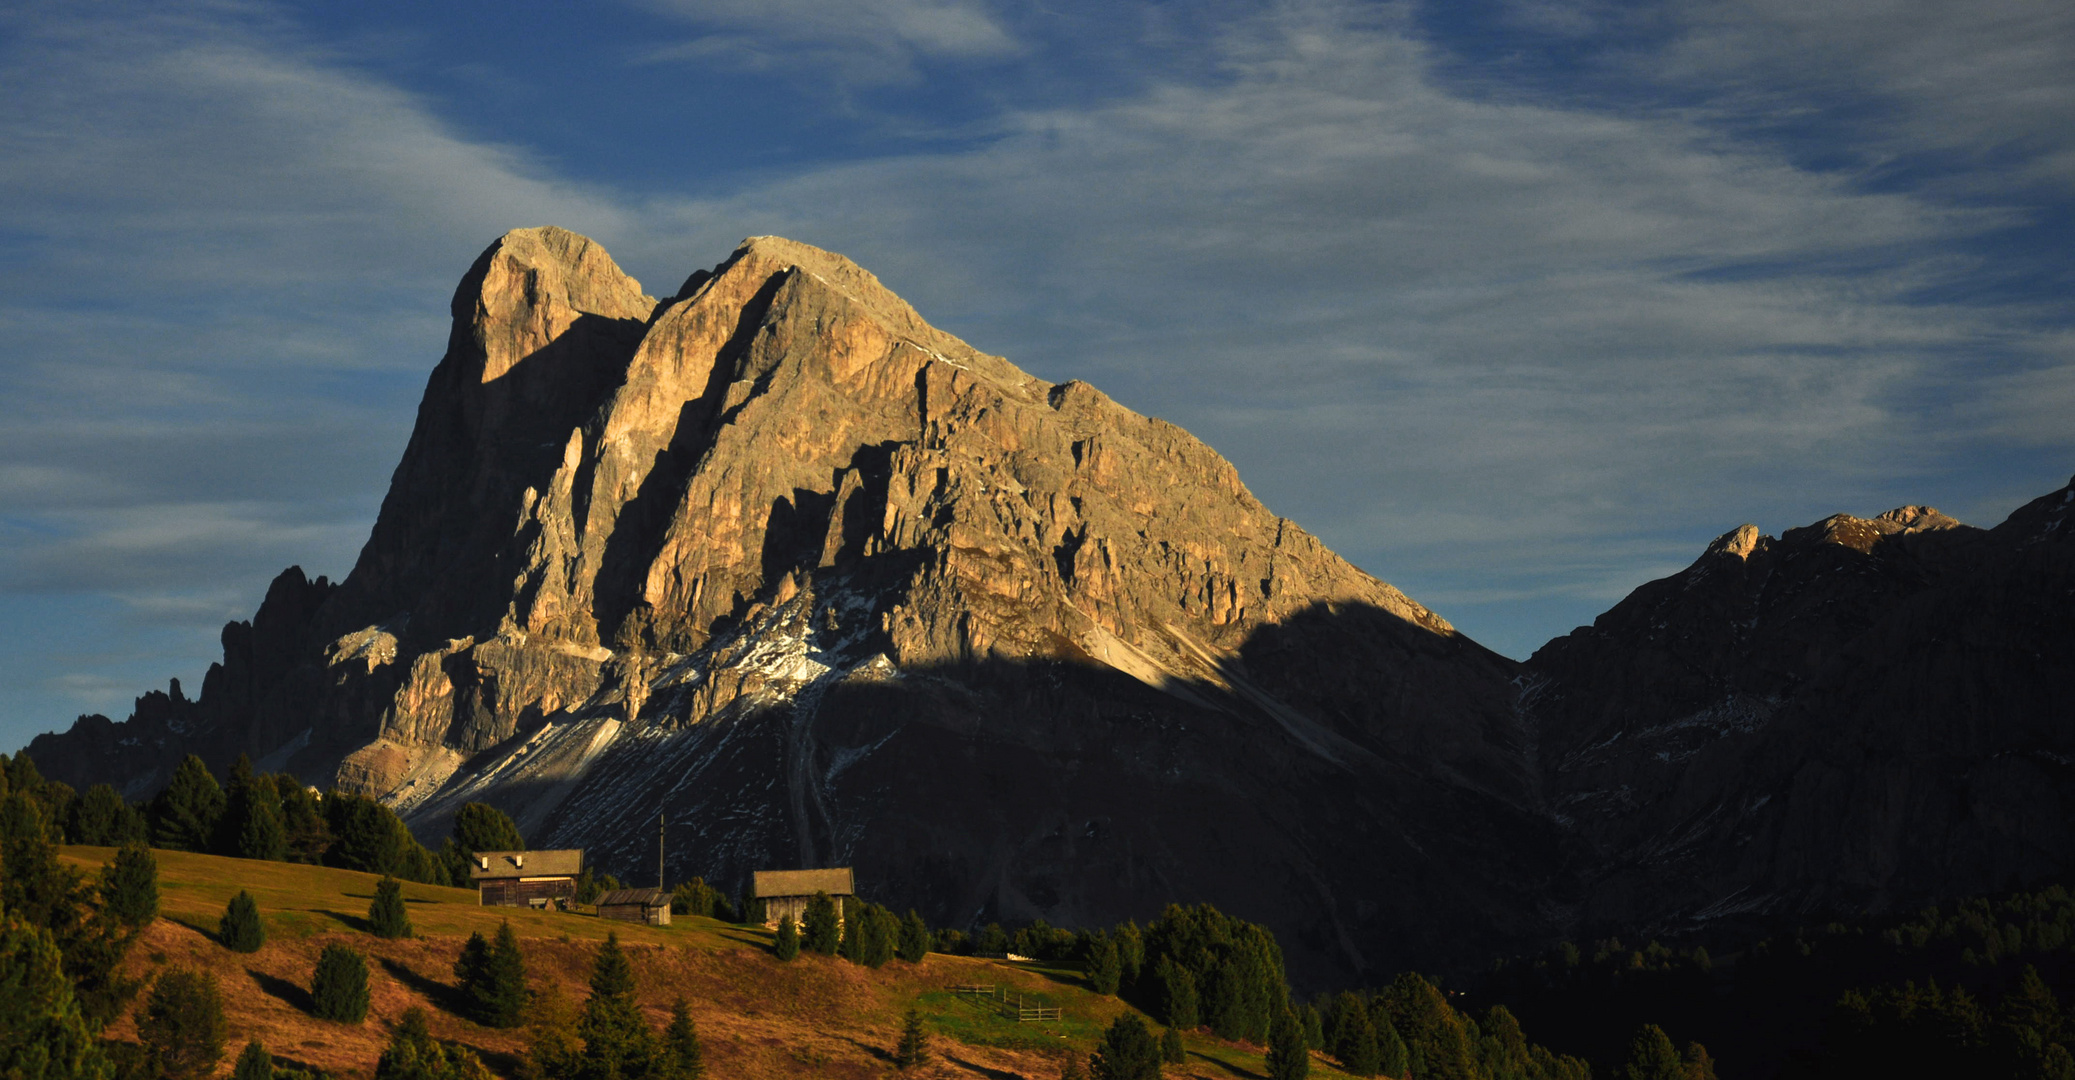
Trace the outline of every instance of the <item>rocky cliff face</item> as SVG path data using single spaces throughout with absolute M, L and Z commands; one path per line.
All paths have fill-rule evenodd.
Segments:
M 1565 896 L 1580 927 L 1650 927 L 1660 932 L 1834 911 L 1905 910 L 1932 899 L 1990 891 L 2064 874 L 2075 847 L 2068 821 L 2075 804 L 2075 550 L 2075 485 L 2027 504 L 1994 530 L 1973 529 L 1925 507 L 1904 507 L 1867 521 L 1842 514 L 1772 539 L 1748 525 L 1719 539 L 1685 572 L 1642 587 L 1590 626 L 1549 643 L 1528 662 L 1526 709 L 1538 728 L 1551 806 L 1573 833 Z
M 551 227 L 512 232 L 482 255 L 455 293 L 453 331 L 372 534 L 351 574 L 336 587 L 285 574 L 251 628 L 226 633 L 226 656 L 189 720 L 126 733 L 137 744 L 271 755 L 309 778 L 379 795 L 434 832 L 463 800 L 485 800 L 511 811 L 540 844 L 588 846 L 609 865 L 647 881 L 658 808 L 677 823 L 671 872 L 734 881 L 761 867 L 855 863 L 868 892 L 946 923 L 1039 917 L 1072 924 L 1150 915 L 1165 900 L 1205 898 L 1285 930 L 1300 978 L 1376 970 L 1541 931 L 1532 896 L 1549 850 L 1506 662 L 1261 506 L 1226 461 L 1178 427 L 1131 412 L 1084 383 L 1047 384 L 930 326 L 868 273 L 839 256 L 779 238 L 755 238 L 662 301 L 648 296 L 592 241 Z M 37 746 L 39 760 L 124 735 L 106 724 Z

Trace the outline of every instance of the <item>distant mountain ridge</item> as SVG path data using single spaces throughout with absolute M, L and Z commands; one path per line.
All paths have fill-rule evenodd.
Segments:
M 234 623 L 198 697 L 152 691 L 123 724 L 93 716 L 30 747 L 47 774 L 77 784 L 118 778 L 134 798 L 155 789 L 185 751 L 219 764 L 242 752 L 313 782 L 381 796 L 434 837 L 464 800 L 501 806 L 541 845 L 576 846 L 637 875 L 651 862 L 657 809 L 672 819 L 671 875 L 741 880 L 751 869 L 850 863 L 874 897 L 948 925 L 1039 917 L 1072 926 L 1150 915 L 1163 901 L 1201 899 L 1276 928 L 1300 985 L 1481 964 L 1492 952 L 1617 924 L 1676 930 L 1836 904 L 1888 904 L 2054 873 L 2071 841 L 2026 808 L 2062 804 L 2064 778 L 2036 762 L 2075 758 L 2051 691 L 2071 656 L 2065 489 L 1985 532 L 1914 506 L 1869 520 L 1838 516 L 1772 540 L 1748 526 L 1522 665 L 1491 653 L 1253 499 L 1230 464 L 1178 427 L 1127 410 L 1084 383 L 1047 384 L 938 330 L 849 259 L 778 237 L 756 237 L 664 299 L 650 297 L 589 239 L 543 227 L 513 231 L 483 253 L 455 291 L 451 337 L 365 549 L 341 584 L 284 571 L 250 623 Z M 1866 785 L 1898 768 L 1912 808 L 1895 818 L 1864 809 Z M 1946 837 L 1922 852 L 1865 833 L 1900 826 Z M 1971 699 L 1944 693 L 1940 669 L 2002 688 Z M 1850 760 L 1851 747 L 1892 727 L 1900 752 Z M 1998 794 L 1950 795 L 1991 775 L 2022 781 Z M 2028 668 L 2015 660 L 2018 639 L 2062 650 Z M 1949 758 L 1955 709 L 1969 717 L 1961 757 Z M 1970 832 L 1953 814 L 2002 814 Z

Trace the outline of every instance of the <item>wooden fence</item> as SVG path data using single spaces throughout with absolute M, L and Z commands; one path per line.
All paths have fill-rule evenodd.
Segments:
M 1063 1010 L 1058 1007 L 1030 1003 L 1021 992 L 990 984 L 958 984 L 950 987 L 952 992 L 986 999 L 1006 1017 L 1020 1022 L 1057 1021 L 1063 1019 Z

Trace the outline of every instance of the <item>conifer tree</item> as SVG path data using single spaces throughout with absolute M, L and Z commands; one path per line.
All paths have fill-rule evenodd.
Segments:
M 68 835 L 72 843 L 96 846 L 115 846 L 123 843 L 143 840 L 142 836 L 136 835 L 137 821 L 135 812 L 109 784 L 94 784 L 72 807 Z
M 1310 1054 L 1301 1023 L 1290 1009 L 1285 1008 L 1278 1011 L 1270 1026 L 1269 1048 L 1266 1060 L 1270 1080 L 1305 1080 L 1309 1073 Z
M 522 1022 L 529 995 L 524 957 L 509 923 L 506 919 L 501 925 L 489 952 L 488 961 L 489 992 L 484 1023 L 488 1026 L 503 1028 L 515 1028 Z
M 1379 1013 L 1373 1028 L 1376 1038 L 1377 1053 L 1375 1059 L 1377 1063 L 1377 1071 L 1392 1077 L 1403 1077 L 1411 1070 L 1410 1049 L 1386 1014 Z
M 921 962 L 929 952 L 930 933 L 926 923 L 916 911 L 912 909 L 900 923 L 898 958 L 911 963 Z
M 1689 1042 L 1682 1055 L 1683 1073 L 1683 1080 L 1718 1080 L 1713 1061 L 1704 1046 L 1697 1042 Z
M 615 932 L 598 951 L 591 980 L 591 992 L 576 1030 L 583 1043 L 578 1068 L 580 1080 L 613 1080 L 646 1076 L 656 1066 L 659 1049 L 655 1035 L 642 1016 L 634 995 L 635 983 L 632 967 L 618 942 Z
M 158 977 L 137 1019 L 137 1031 L 159 1072 L 177 1080 L 210 1075 L 222 1055 L 226 1029 L 219 988 L 215 976 L 187 969 L 168 970 Z
M 462 1014 L 479 1023 L 485 1023 L 485 1018 L 489 1013 L 490 983 L 489 962 L 490 943 L 477 931 L 472 933 L 463 946 L 453 967 Z
M 431 1037 L 426 1012 L 415 1006 L 405 1012 L 388 1045 L 378 1060 L 374 1075 L 375 1080 L 489 1080 L 489 1074 L 473 1052 L 464 1047 L 444 1046 Z
M 399 884 L 394 878 L 385 876 L 378 883 L 368 913 L 369 931 L 377 937 L 392 939 L 412 937 L 412 927 Z
M 1135 1013 L 1126 1012 L 1111 1023 L 1090 1059 L 1090 1070 L 1095 1080 L 1160 1080 L 1160 1052 L 1150 1032 Z
M 101 1044 L 96 1040 L 74 996 L 71 983 L 64 974 L 59 950 L 49 931 L 0 914 L 0 1076 L 56 1080 L 105 1080 L 111 1071 Z
M 883 966 L 894 957 L 901 928 L 899 921 L 890 910 L 876 904 L 866 904 L 858 914 L 859 933 L 858 962 L 875 969 Z
M 237 1060 L 232 1076 L 232 1080 L 273 1080 L 274 1072 L 272 1057 L 260 1041 L 253 1039 L 248 1042 Z
M 352 948 L 336 943 L 326 946 L 315 968 L 312 985 L 313 1011 L 319 1018 L 341 1023 L 360 1024 L 365 1018 L 369 1002 L 367 969 L 364 957 Z
M 141 929 L 157 918 L 159 899 L 156 862 L 150 851 L 133 840 L 120 848 L 111 864 L 104 867 L 101 874 L 100 889 L 104 912 L 132 931 Z
M 1167 1064 L 1186 1064 L 1186 1049 L 1179 1028 L 1167 1027 L 1163 1033 L 1161 1043 L 1161 1060 Z
M 526 1015 L 530 1046 L 526 1063 L 522 1071 L 522 1080 L 566 1080 L 576 1076 L 580 1062 L 580 1049 L 577 1039 L 578 1015 L 555 981 L 549 980 L 529 1000 Z
M 841 928 L 835 903 L 825 892 L 817 892 L 808 902 L 802 920 L 802 947 L 807 951 L 825 955 L 834 955 L 840 943 Z
M 291 862 L 315 865 L 320 864 L 332 841 L 330 830 L 315 794 L 292 775 L 277 774 L 272 777 L 283 823 L 286 852 L 284 857 Z
M 911 1006 L 905 1014 L 902 1034 L 895 1050 L 894 1060 L 897 1067 L 904 1070 L 920 1066 L 928 1061 L 927 1039 L 918 1009 Z
M 704 1075 L 703 1053 L 687 1003 L 683 997 L 678 997 L 673 1003 L 671 1021 L 664 1033 L 662 1050 L 663 1066 L 661 1073 L 662 1080 L 700 1080 Z
M 200 852 L 208 852 L 226 804 L 223 791 L 200 758 L 190 753 L 180 764 L 166 787 L 152 801 L 150 812 L 153 846 L 167 849 Z
M 1325 1045 L 1322 1017 L 1318 1009 L 1312 1004 L 1305 1004 L 1296 1010 L 1298 1018 L 1305 1031 L 1307 1045 L 1313 1049 L 1323 1049 Z
M 1164 953 L 1154 965 L 1153 973 L 1163 1020 L 1169 1026 L 1184 1029 L 1193 1029 L 1201 1024 L 1196 983 L 1191 973 Z
M 219 922 L 219 942 L 234 952 L 250 953 L 258 951 L 265 943 L 264 925 L 254 900 L 247 891 L 240 890 L 231 900 Z
M 1622 1080 L 1683 1080 L 1684 1068 L 1677 1052 L 1667 1034 L 1658 1025 L 1646 1024 L 1637 1033 L 1631 1043 L 1629 1054 L 1620 1076 Z
M 780 917 L 775 936 L 773 950 L 775 956 L 781 961 L 791 961 L 798 955 L 801 945 L 800 936 L 789 913 Z
M 213 848 L 217 853 L 242 858 L 279 861 L 286 855 L 286 839 L 280 812 L 278 791 L 270 779 L 255 776 L 249 758 L 241 753 L 233 764 L 225 794 L 224 811 L 218 824 Z
M 1098 934 L 1091 940 L 1087 965 L 1087 975 L 1090 987 L 1095 993 L 1107 996 L 1118 992 L 1122 976 L 1122 966 L 1116 943 L 1106 934 Z

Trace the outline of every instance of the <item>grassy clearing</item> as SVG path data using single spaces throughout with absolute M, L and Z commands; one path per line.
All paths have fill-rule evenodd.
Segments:
M 876 972 L 833 958 L 804 955 L 788 964 L 770 956 L 770 933 L 702 918 L 679 918 L 668 928 L 609 922 L 591 915 L 480 907 L 475 891 L 403 884 L 416 937 L 388 942 L 365 933 L 365 917 L 378 877 L 344 870 L 158 851 L 163 914 L 129 956 L 130 973 L 147 978 L 168 967 L 189 966 L 216 973 L 225 995 L 233 1056 L 247 1038 L 260 1038 L 276 1054 L 344 1078 L 368 1078 L 395 1022 L 412 1005 L 429 1009 L 434 1036 L 475 1049 L 497 1075 L 511 1077 L 525 1054 L 524 1033 L 483 1028 L 451 1013 L 452 965 L 469 933 L 491 934 L 508 919 L 525 950 L 530 981 L 536 989 L 552 984 L 573 1001 L 583 1001 L 596 944 L 613 931 L 628 948 L 650 1022 L 660 1029 L 676 996 L 687 998 L 705 1044 L 710 1075 L 742 1080 L 794 1077 L 978 1077 L 1053 1080 L 1068 1054 L 1086 1057 L 1109 1022 L 1130 1006 L 1088 992 L 1075 968 L 933 955 L 915 965 L 896 960 Z M 368 1022 L 350 1027 L 314 1020 L 307 1011 L 309 978 L 317 955 L 330 942 L 346 942 L 369 956 L 372 1004 Z M 1199 1035 L 1188 1036 L 1189 1064 L 1169 1069 L 1168 1076 L 1220 1080 L 1267 1075 L 1260 1050 Z M 253 955 L 231 953 L 213 940 L 217 921 L 240 888 L 253 894 L 266 924 L 269 944 Z M 1018 1023 L 987 1002 L 950 992 L 959 984 L 992 984 L 1065 1011 L 1059 1022 Z M 918 1005 L 932 1034 L 932 1065 L 897 1075 L 890 1060 L 908 1006 Z M 112 848 L 68 847 L 63 857 L 90 873 L 113 857 Z M 127 1017 L 110 1028 L 111 1036 L 133 1040 L 135 1027 Z M 1312 1076 L 1339 1078 L 1319 1060 Z

